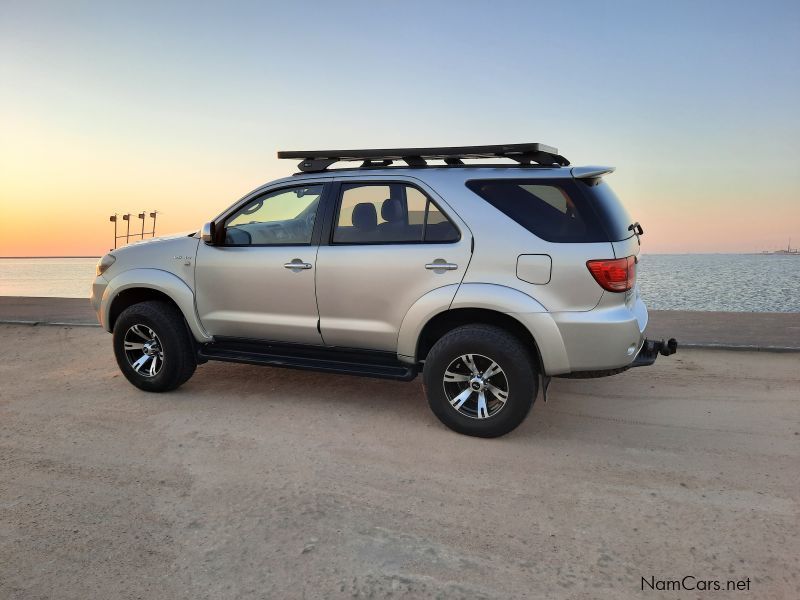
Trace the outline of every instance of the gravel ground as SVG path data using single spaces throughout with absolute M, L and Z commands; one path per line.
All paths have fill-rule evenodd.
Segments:
M 154 396 L 132 388 L 117 371 L 107 333 L 91 328 L 0 326 L 0 598 L 108 599 L 113 598 L 619 598 L 732 597 L 726 592 L 642 592 L 642 578 L 750 580 L 749 588 L 734 597 L 800 598 L 800 477 L 800 359 L 798 355 L 693 350 L 616 377 L 590 381 L 553 380 L 548 405 L 538 401 L 525 424 L 504 439 L 482 440 L 459 436 L 442 427 L 427 409 L 420 382 L 400 383 L 228 364 L 206 364 L 180 391 Z

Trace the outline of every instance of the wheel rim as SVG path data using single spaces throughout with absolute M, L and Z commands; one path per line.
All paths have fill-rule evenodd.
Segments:
M 142 324 L 137 324 L 130 327 L 127 331 L 124 338 L 124 351 L 129 364 L 138 375 L 149 378 L 157 375 L 163 366 L 164 358 L 163 348 L 157 334 L 149 327 Z
M 507 402 L 509 391 L 508 381 L 505 373 L 496 361 L 483 355 L 475 354 L 466 354 L 458 357 L 450 363 L 443 376 L 444 391 L 450 405 L 460 414 L 469 418 L 482 419 L 493 417 L 501 411 Z

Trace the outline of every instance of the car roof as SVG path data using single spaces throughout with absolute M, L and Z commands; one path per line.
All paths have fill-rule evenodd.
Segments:
M 297 183 L 338 179 L 376 179 L 411 178 L 423 181 L 468 181 L 472 179 L 500 178 L 539 179 L 573 178 L 572 169 L 563 167 L 552 167 L 509 165 L 505 164 L 483 165 L 444 166 L 432 165 L 424 167 L 343 168 L 310 173 L 298 173 L 271 182 L 267 185 L 283 183 Z

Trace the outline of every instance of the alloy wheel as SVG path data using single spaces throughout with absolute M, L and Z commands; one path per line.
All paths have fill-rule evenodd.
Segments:
M 129 364 L 136 373 L 144 377 L 154 377 L 159 373 L 163 365 L 164 359 L 163 347 L 159 338 L 151 328 L 142 324 L 137 324 L 130 327 L 127 331 L 124 338 L 124 352 Z
M 495 360 L 479 354 L 464 354 L 453 360 L 445 371 L 443 378 L 444 391 L 449 404 L 463 416 L 476 419 L 484 419 L 494 416 L 502 410 L 508 399 L 509 389 L 508 380 L 505 373 Z

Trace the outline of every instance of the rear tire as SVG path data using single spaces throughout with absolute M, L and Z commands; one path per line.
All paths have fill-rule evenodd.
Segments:
M 147 392 L 165 392 L 175 389 L 190 379 L 197 365 L 193 344 L 182 314 L 174 305 L 161 301 L 146 301 L 129 307 L 122 312 L 115 322 L 113 333 L 113 347 L 120 370 L 133 385 Z
M 490 438 L 501 436 L 513 430 L 526 418 L 538 392 L 537 370 L 531 353 L 520 340 L 505 330 L 495 326 L 475 324 L 458 327 L 445 335 L 431 349 L 425 361 L 423 379 L 430 408 L 443 424 L 457 432 L 473 436 Z

